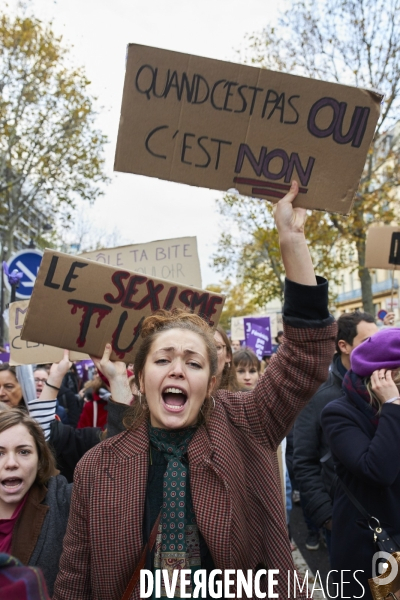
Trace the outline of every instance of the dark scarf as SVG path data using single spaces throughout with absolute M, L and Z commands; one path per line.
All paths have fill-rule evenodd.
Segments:
M 370 396 L 366 386 L 364 383 L 364 379 L 355 374 L 353 371 L 349 370 L 346 374 L 343 380 L 343 389 L 349 397 L 358 407 L 365 414 L 366 414 L 372 424 L 377 428 L 379 421 L 378 409 L 376 405 L 371 405 Z
M 149 435 L 152 445 L 162 452 L 168 462 L 163 481 L 163 502 L 160 527 L 156 542 L 154 567 L 160 569 L 167 569 L 171 583 L 174 570 L 191 569 L 192 573 L 201 566 L 199 550 L 198 533 L 188 480 L 188 464 L 181 459 L 187 452 L 189 443 L 196 431 L 195 427 L 172 431 L 155 428 L 149 425 Z M 179 597 L 180 587 L 180 573 L 174 595 Z M 162 598 L 167 594 L 162 585 Z

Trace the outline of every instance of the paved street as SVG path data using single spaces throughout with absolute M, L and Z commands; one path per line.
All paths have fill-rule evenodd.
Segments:
M 305 575 L 305 570 L 309 571 L 308 575 L 309 587 L 313 586 L 313 579 L 311 573 L 315 576 L 316 572 L 318 571 L 325 590 L 326 588 L 326 578 L 330 569 L 327 549 L 321 539 L 320 546 L 318 550 L 311 551 L 306 549 L 305 542 L 307 535 L 307 528 L 304 522 L 301 508 L 299 504 L 294 504 L 291 513 L 290 521 L 292 536 L 297 547 L 293 554 L 294 561 L 299 573 Z M 321 592 L 315 591 L 312 597 L 315 600 L 325 597 Z M 316 584 L 316 591 L 319 586 Z

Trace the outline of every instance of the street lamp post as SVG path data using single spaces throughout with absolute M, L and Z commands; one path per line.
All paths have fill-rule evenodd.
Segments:
M 1 278 L 0 301 L 0 342 L 2 347 L 4 347 L 4 318 L 3 316 L 5 308 L 4 295 L 4 274 L 3 261 L 5 261 L 7 249 L 4 245 L 3 235 L 1 233 L 0 237 L 1 249 L 0 256 L 1 254 Z

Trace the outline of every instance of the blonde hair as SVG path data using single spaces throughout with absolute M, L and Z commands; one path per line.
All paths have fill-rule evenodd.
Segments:
M 233 363 L 233 354 L 231 344 L 229 339 L 226 333 L 222 327 L 219 324 L 216 329 L 216 330 L 222 338 L 224 343 L 226 347 L 226 351 L 229 362 L 225 362 L 218 386 L 218 389 L 225 389 L 229 391 L 235 392 L 240 390 L 240 386 L 237 377 L 236 372 L 236 368 Z
M 216 374 L 218 362 L 216 348 L 211 327 L 199 316 L 177 308 L 171 311 L 159 310 L 144 320 L 141 331 L 142 342 L 136 355 L 134 363 L 134 369 L 136 385 L 140 390 L 140 377 L 143 372 L 148 355 L 155 340 L 162 332 L 177 329 L 192 331 L 201 337 L 205 343 L 210 370 L 210 378 Z M 139 395 L 139 399 L 135 401 L 127 413 L 123 421 L 125 428 L 136 429 L 146 420 L 150 418 L 150 411 L 146 400 L 144 396 Z M 207 423 L 211 414 L 214 403 L 211 396 L 206 397 L 198 418 L 198 424 Z
M 371 376 L 364 379 L 364 384 L 366 387 L 370 397 L 370 404 L 376 408 L 377 408 L 378 414 L 380 414 L 384 403 L 380 400 L 372 388 L 371 381 Z M 392 379 L 400 393 L 400 369 L 396 369 L 395 371 L 392 371 Z

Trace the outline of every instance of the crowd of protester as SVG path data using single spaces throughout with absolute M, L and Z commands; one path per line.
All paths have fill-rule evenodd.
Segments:
M 194 575 L 197 569 L 279 569 L 276 590 L 280 598 L 288 598 L 287 571 L 294 571 L 290 529 L 290 501 L 300 502 L 308 529 L 307 548 L 315 551 L 324 535 L 333 572 L 359 572 L 346 586 L 343 597 L 372 598 L 368 582 L 372 575 L 372 560 L 381 531 L 387 535 L 386 548 L 400 549 L 400 407 L 400 329 L 391 326 L 378 329 L 373 316 L 361 312 L 345 313 L 335 322 L 327 308 L 327 282 L 314 274 L 303 232 L 305 210 L 291 208 L 295 190 L 279 203 L 275 214 L 287 276 L 283 314 L 284 330 L 277 332 L 275 353 L 260 361 L 255 353 L 218 326 L 213 333 L 203 318 L 183 311 L 160 311 L 145 319 L 141 330 L 142 341 L 133 365 L 110 361 L 111 347 L 108 343 L 101 358 L 93 358 L 95 367 L 88 382 L 81 381 L 67 351 L 60 363 L 15 368 L 7 364 L 0 365 L 0 584 L 10 598 L 26 597 L 65 600 L 140 598 L 136 579 L 138 564 L 155 572 L 179 564 Z M 278 454 L 286 446 L 286 514 Z M 19 584 L 21 596 L 11 589 Z

